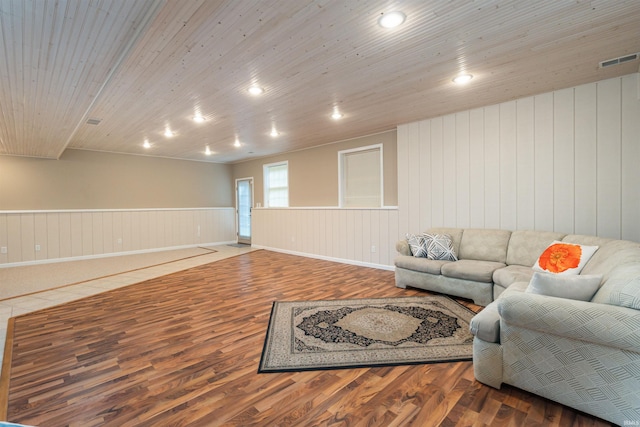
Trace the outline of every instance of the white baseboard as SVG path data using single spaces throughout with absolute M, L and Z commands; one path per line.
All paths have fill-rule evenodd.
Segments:
M 326 256 L 282 249 L 259 245 L 252 244 L 252 248 L 269 250 L 271 251 L 312 258 L 359 266 L 391 271 L 395 271 L 395 266 L 384 265 L 384 264 L 371 263 L 353 260 Z
M 140 254 L 166 251 L 211 246 L 216 246 L 236 243 L 236 241 L 226 241 L 224 242 L 214 242 L 193 244 L 168 247 L 139 250 L 107 253 L 103 254 L 88 255 L 73 257 L 58 258 L 37 260 L 19 262 L 0 264 L 0 268 L 46 264 L 63 262 L 84 260 L 114 257 L 119 256 Z

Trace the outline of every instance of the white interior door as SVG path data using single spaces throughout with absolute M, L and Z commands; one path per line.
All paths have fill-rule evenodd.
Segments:
M 251 211 L 253 203 L 253 179 L 251 178 L 236 179 L 236 199 L 237 221 L 237 239 L 238 243 L 251 244 Z

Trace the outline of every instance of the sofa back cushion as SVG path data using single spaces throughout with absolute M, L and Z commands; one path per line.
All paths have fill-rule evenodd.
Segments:
M 464 229 L 460 228 L 438 227 L 434 227 L 436 228 L 431 228 L 425 231 L 426 234 L 445 234 L 450 236 L 453 244 L 453 248 L 457 257 L 458 253 L 459 255 L 461 239 L 463 234 Z
M 462 236 L 458 258 L 475 260 L 492 261 L 502 263 L 506 262 L 507 249 L 509 241 L 511 235 L 511 231 L 494 229 L 465 229 Z
M 564 233 L 537 231 L 521 230 L 512 232 L 508 245 L 506 263 L 510 265 L 532 266 L 545 249 L 554 241 L 561 240 L 565 237 Z
M 640 263 L 631 263 L 617 266 L 610 272 L 609 277 L 594 296 L 591 301 L 597 303 L 614 305 L 632 308 L 640 311 Z
M 640 243 L 622 240 L 612 240 L 601 246 L 585 266 L 580 274 L 602 274 L 605 282 L 608 278 L 608 275 L 618 266 L 625 264 L 634 263 L 640 264 Z

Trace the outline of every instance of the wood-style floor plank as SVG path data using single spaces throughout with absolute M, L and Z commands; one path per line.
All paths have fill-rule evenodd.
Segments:
M 337 426 L 525 426 L 606 426 L 610 424 L 509 386 L 497 391 L 474 380 L 472 362 L 465 362 L 320 371 L 257 374 L 258 366 L 273 301 L 426 295 L 422 290 L 395 288 L 393 272 L 341 264 L 266 251 L 257 251 L 14 318 L 3 374 L 9 381 L 6 399 L 8 421 L 41 426 Z M 458 300 L 476 312 L 481 308 L 468 301 Z

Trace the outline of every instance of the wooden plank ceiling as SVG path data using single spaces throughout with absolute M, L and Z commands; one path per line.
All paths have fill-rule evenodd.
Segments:
M 72 148 L 229 163 L 394 129 L 399 124 L 635 72 L 640 68 L 637 60 L 602 69 L 598 62 L 640 51 L 640 0 L 565 1 L 551 0 L 529 1 L 339 0 L 263 0 L 0 0 L 0 154 L 57 159 L 68 148 Z M 389 30 L 376 25 L 379 16 L 400 9 L 408 16 L 401 27 Z M 450 80 L 463 71 L 474 75 L 472 82 L 461 88 Z M 249 95 L 246 90 L 254 83 L 266 90 L 259 98 Z M 345 115 L 337 122 L 329 116 L 336 107 Z M 197 113 L 206 119 L 200 124 L 192 120 Z M 99 119 L 99 125 L 87 124 L 88 119 Z M 163 135 L 168 128 L 175 134 L 169 138 Z M 274 126 L 280 135 L 269 136 Z M 142 147 L 147 139 L 151 148 Z

